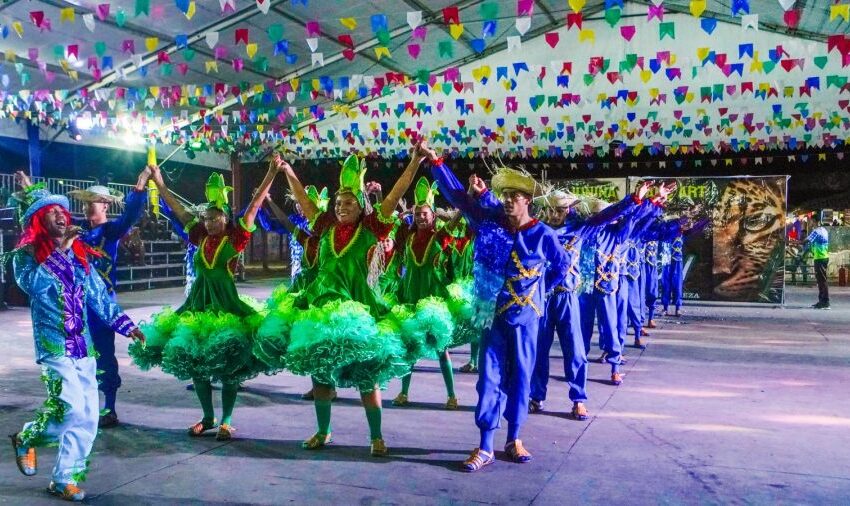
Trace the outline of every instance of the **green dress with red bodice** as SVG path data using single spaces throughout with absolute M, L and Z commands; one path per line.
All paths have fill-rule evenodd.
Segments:
M 471 316 L 470 294 L 466 285 L 452 284 L 449 267 L 454 239 L 443 231 L 430 231 L 405 232 L 399 235 L 402 242 L 398 245 L 404 268 L 398 291 L 399 301 L 410 306 L 414 315 L 403 327 L 402 336 L 407 347 L 411 352 L 410 361 L 414 362 L 419 358 L 438 358 L 448 348 L 468 342 L 460 331 L 465 328 Z
M 295 374 L 312 376 L 319 383 L 341 387 L 356 387 L 362 392 L 368 392 L 407 372 L 409 366 L 402 358 L 407 354 L 400 337 L 401 327 L 407 315 L 389 307 L 380 295 L 377 283 L 384 265 L 376 256 L 379 238 L 385 238 L 393 226 L 372 213 L 353 226 L 340 224 L 331 213 L 324 213 L 317 221 L 314 230 L 320 236 L 317 277 L 300 292 L 292 292 L 280 287 L 276 289 L 268 303 L 271 312 L 259 329 L 255 349 L 263 350 L 258 354 L 272 366 L 283 365 Z
M 185 302 L 176 310 L 167 308 L 151 317 L 151 322 L 140 325 L 147 338 L 147 344 L 134 343 L 130 348 L 130 354 L 136 364 L 145 369 L 156 366 L 182 380 L 210 378 L 224 382 L 240 382 L 253 377 L 262 372 L 272 371 L 252 355 L 253 334 L 263 317 L 258 303 L 248 298 L 239 298 L 231 269 L 239 253 L 233 242 L 233 233 L 216 237 L 203 235 L 199 242 L 194 261 L 197 277 Z

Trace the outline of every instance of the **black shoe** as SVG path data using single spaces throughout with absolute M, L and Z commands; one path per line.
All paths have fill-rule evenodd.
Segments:
M 544 410 L 543 406 L 544 402 L 539 400 L 531 399 L 528 406 L 528 413 L 531 414 L 539 413 Z
M 113 411 L 109 411 L 107 414 L 100 416 L 99 421 L 98 427 L 101 429 L 114 427 L 119 425 L 120 423 L 116 413 Z
M 830 310 L 831 308 L 829 304 L 825 304 L 818 307 L 818 309 L 825 310 Z

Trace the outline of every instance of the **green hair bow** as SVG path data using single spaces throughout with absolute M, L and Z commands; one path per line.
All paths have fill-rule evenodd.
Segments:
M 353 194 L 360 204 L 361 208 L 365 208 L 365 183 L 366 163 L 365 159 L 361 160 L 355 155 L 350 155 L 343 163 L 340 175 L 340 186 L 339 193 L 349 193 Z
M 229 214 L 230 209 L 228 199 L 228 193 L 233 191 L 232 187 L 226 185 L 223 176 L 217 172 L 210 175 L 206 184 L 205 195 L 208 202 L 207 207 L 217 209 Z
M 414 191 L 414 205 L 418 207 L 428 205 L 433 211 L 435 208 L 434 203 L 435 197 L 438 193 L 436 182 L 430 185 L 427 178 L 423 176 L 418 181 Z

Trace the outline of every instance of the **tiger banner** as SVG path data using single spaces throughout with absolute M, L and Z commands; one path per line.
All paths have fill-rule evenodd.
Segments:
M 684 228 L 707 219 L 707 226 L 699 231 L 684 235 L 683 263 L 684 280 L 683 299 L 782 304 L 784 300 L 784 262 L 786 246 L 785 221 L 787 206 L 787 183 L 789 176 L 736 176 L 730 177 L 678 178 L 630 177 L 628 188 L 635 188 L 643 180 L 676 181 L 679 187 L 669 199 L 664 214 L 664 220 L 686 218 Z M 663 264 L 670 261 L 669 254 L 659 249 L 659 274 Z

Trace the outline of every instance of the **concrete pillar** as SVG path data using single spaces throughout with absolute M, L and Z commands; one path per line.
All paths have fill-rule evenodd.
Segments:
M 40 131 L 37 123 L 33 123 L 31 120 L 26 123 L 28 143 L 29 171 L 30 178 L 42 176 L 41 163 L 42 148 L 40 140 Z

